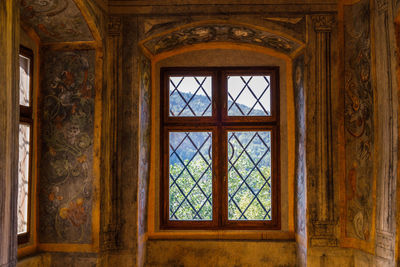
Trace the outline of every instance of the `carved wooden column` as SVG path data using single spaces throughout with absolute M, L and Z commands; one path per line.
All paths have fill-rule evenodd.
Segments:
M 311 245 L 316 246 L 336 246 L 337 242 L 334 232 L 335 223 L 334 212 L 334 195 L 333 172 L 332 130 L 332 114 L 331 91 L 331 34 L 334 23 L 334 17 L 331 15 L 316 15 L 311 17 L 315 34 L 315 49 L 314 53 L 315 61 L 315 111 L 315 150 L 315 188 L 315 203 L 314 215 L 311 219 L 312 226 L 311 239 Z
M 396 221 L 395 209 L 396 203 L 396 197 L 397 149 L 398 145 L 397 128 L 397 115 L 394 110 L 398 107 L 397 103 L 396 90 L 396 63 L 395 46 L 392 9 L 389 5 L 387 0 L 376 0 L 374 12 L 375 44 L 376 76 L 376 89 L 377 106 L 375 109 L 378 118 L 376 131 L 378 138 L 378 143 L 380 158 L 378 167 L 377 190 L 377 194 L 376 198 L 377 202 L 376 239 L 376 255 L 381 258 L 394 264 L 396 231 L 395 227 Z M 384 264 L 383 262 L 377 262 L 378 266 Z
M 19 62 L 18 58 L 19 44 L 19 1 L 0 1 L 0 96 L 0 193 L 0 267 L 7 267 L 16 266 L 17 257 L 17 214 L 18 160 L 18 131 L 19 109 Z
M 121 191 L 119 169 L 119 162 L 118 151 L 120 151 L 118 141 L 118 94 L 120 90 L 122 78 L 121 70 L 122 62 L 121 54 L 122 34 L 121 27 L 122 29 L 121 17 L 109 17 L 107 45 L 107 73 L 106 77 L 107 85 L 107 89 L 103 100 L 104 104 L 103 130 L 104 150 L 104 171 L 105 176 L 104 185 L 104 205 L 101 211 L 105 214 L 104 218 L 103 239 L 103 250 L 116 250 L 119 246 L 119 240 L 120 224 Z

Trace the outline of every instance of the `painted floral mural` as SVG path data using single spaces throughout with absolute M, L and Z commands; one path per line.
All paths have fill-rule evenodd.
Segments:
M 93 40 L 92 35 L 80 11 L 73 0 L 21 0 L 20 10 L 21 14 L 21 19 L 36 31 L 42 42 L 83 41 Z
M 368 0 L 363 0 L 358 3 L 350 6 L 346 6 L 344 17 L 347 18 L 345 24 L 345 107 L 346 169 L 346 215 L 347 219 L 346 228 L 346 236 L 362 240 L 369 241 L 371 236 L 373 202 L 373 186 L 374 182 L 373 171 L 373 143 L 374 139 L 373 132 L 373 88 L 371 82 L 371 72 L 370 68 L 371 64 L 370 23 L 370 8 Z
M 44 63 L 41 70 L 43 74 L 41 98 L 41 131 L 42 135 L 41 148 L 40 180 L 39 184 L 40 192 L 39 198 L 41 204 L 39 208 L 40 224 L 39 236 L 42 243 L 91 243 L 91 219 L 93 191 L 92 184 L 93 150 L 94 100 L 94 73 L 95 51 L 81 51 L 44 51 Z

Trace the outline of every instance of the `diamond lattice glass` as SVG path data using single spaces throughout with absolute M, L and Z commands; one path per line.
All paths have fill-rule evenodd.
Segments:
M 228 105 L 228 116 L 270 116 L 271 112 L 270 105 L 270 76 L 228 76 L 228 91 L 227 95 Z
M 212 95 L 211 82 L 212 78 L 209 76 L 202 76 L 184 77 L 169 77 L 169 117 L 187 117 L 208 116 L 212 116 Z
M 212 220 L 212 132 L 169 132 L 169 220 Z
M 19 56 L 20 70 L 20 87 L 19 85 L 20 91 L 20 105 L 27 106 L 31 105 L 30 104 L 29 102 L 30 96 L 30 59 L 21 55 Z
M 240 131 L 232 131 L 228 133 L 228 220 L 271 220 L 271 131 L 248 132 Z
M 17 226 L 18 230 L 18 234 L 27 232 L 28 205 L 29 174 L 29 169 L 30 137 L 30 125 L 24 124 L 19 124 L 19 151 L 18 174 L 18 224 Z

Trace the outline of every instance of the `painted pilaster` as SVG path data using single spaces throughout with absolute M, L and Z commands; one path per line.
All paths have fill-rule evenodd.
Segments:
M 110 17 L 108 27 L 107 50 L 107 89 L 103 100 L 105 108 L 103 127 L 105 135 L 104 154 L 104 169 L 106 176 L 104 183 L 104 223 L 103 234 L 104 232 L 103 245 L 103 249 L 107 251 L 114 250 L 120 246 L 120 242 L 118 234 L 120 231 L 121 224 L 120 220 L 121 216 L 120 206 L 121 198 L 121 186 L 119 180 L 121 176 L 119 172 L 120 168 L 118 167 L 119 161 L 118 151 L 120 150 L 118 141 L 118 121 L 117 116 L 118 100 L 118 96 L 121 86 L 122 75 L 121 70 L 122 61 L 121 54 L 122 34 L 121 30 L 122 26 L 120 17 Z
M 337 242 L 334 231 L 335 226 L 334 207 L 333 160 L 332 131 L 332 120 L 331 79 L 332 75 L 331 52 L 331 34 L 335 21 L 333 15 L 315 15 L 311 17 L 314 32 L 315 48 L 314 60 L 315 64 L 314 68 L 315 72 L 314 77 L 315 116 L 314 121 L 315 138 L 314 179 L 313 193 L 315 197 L 313 205 L 313 214 L 311 217 L 312 230 L 310 236 L 312 246 L 336 246 Z

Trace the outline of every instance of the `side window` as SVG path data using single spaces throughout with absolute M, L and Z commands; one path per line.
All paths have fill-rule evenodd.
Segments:
M 161 70 L 162 80 L 161 129 L 162 133 L 161 144 L 161 164 L 162 168 L 161 191 L 161 228 L 180 229 L 280 229 L 279 180 L 279 125 L 278 68 L 274 67 L 251 68 L 165 68 Z
M 32 154 L 33 132 L 33 126 L 34 122 L 33 117 L 33 111 L 32 90 L 33 86 L 32 82 L 33 72 L 33 52 L 27 48 L 21 47 L 19 57 L 20 75 L 19 92 L 20 96 L 19 105 L 20 109 L 19 132 L 19 149 L 18 172 L 18 207 L 17 212 L 18 224 L 17 228 L 19 244 L 28 242 L 30 233 L 30 206 L 32 175 Z

